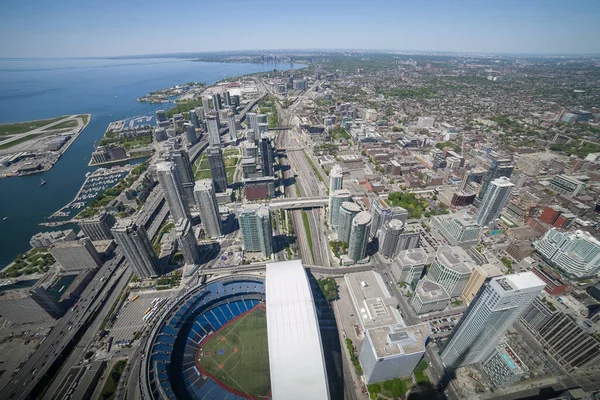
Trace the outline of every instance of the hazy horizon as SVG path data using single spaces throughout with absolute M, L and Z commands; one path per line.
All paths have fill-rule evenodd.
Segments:
M 600 34 L 600 28 L 595 19 L 600 13 L 600 1 L 586 0 L 576 3 L 553 0 L 486 2 L 467 0 L 452 2 L 437 0 L 426 2 L 407 1 L 399 2 L 384 0 L 369 4 L 352 0 L 325 2 L 309 0 L 291 6 L 268 0 L 260 0 L 250 3 L 240 1 L 203 3 L 191 0 L 181 0 L 168 3 L 155 0 L 122 2 L 111 0 L 100 3 L 83 3 L 70 0 L 47 2 L 40 0 L 7 0 L 0 18 L 0 55 L 4 58 L 93 58 L 215 52 L 274 51 L 282 49 L 380 51 L 384 52 L 459 53 L 510 55 L 592 55 L 600 53 L 600 46 L 596 39 Z

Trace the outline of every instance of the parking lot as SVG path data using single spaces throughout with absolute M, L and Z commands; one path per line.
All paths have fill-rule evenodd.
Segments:
M 136 331 L 137 333 L 148 324 L 143 320 L 147 310 L 152 308 L 152 301 L 156 298 L 165 298 L 170 299 L 174 297 L 176 291 L 170 290 L 168 291 L 161 291 L 141 293 L 137 299 L 133 301 L 130 300 L 136 295 L 134 291 L 129 300 L 125 302 L 123 306 L 117 315 L 113 327 L 110 329 L 111 335 L 115 344 L 122 340 L 132 340 Z M 160 304 L 161 309 L 169 302 L 165 301 Z
M 432 332 L 431 338 L 440 337 L 444 337 L 449 335 L 452 331 L 460 319 L 460 314 L 455 316 L 451 316 L 435 318 L 425 320 L 422 322 L 429 322 L 431 326 Z

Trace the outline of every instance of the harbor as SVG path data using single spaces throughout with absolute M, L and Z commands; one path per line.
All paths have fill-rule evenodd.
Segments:
M 73 222 L 72 220 L 58 220 L 56 219 L 71 218 L 77 213 L 86 207 L 88 203 L 110 188 L 115 186 L 130 173 L 135 165 L 128 164 L 121 166 L 115 166 L 111 168 L 100 168 L 93 172 L 86 173 L 86 179 L 74 198 L 74 199 L 47 218 L 47 222 L 39 223 L 43 226 L 58 226 Z

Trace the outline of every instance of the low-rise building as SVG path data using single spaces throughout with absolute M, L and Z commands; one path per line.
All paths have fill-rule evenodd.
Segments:
M 422 276 L 428 256 L 424 250 L 420 248 L 414 248 L 416 249 L 411 249 L 400 251 L 394 259 L 391 266 L 391 272 L 397 282 L 405 282 L 414 287 Z
M 452 215 L 439 215 L 431 218 L 431 225 L 448 243 L 453 246 L 469 247 L 478 243 L 482 228 L 477 224 L 473 218 L 466 214 L 456 214 Z
M 509 345 L 504 343 L 496 347 L 485 361 L 482 362 L 482 367 L 484 371 L 493 384 L 498 388 L 503 388 L 511 385 L 522 378 L 528 370 L 527 366 L 523 362 Z
M 450 297 L 442 286 L 428 279 L 424 278 L 419 281 L 417 285 L 411 300 L 410 303 L 413 308 L 418 315 L 437 311 L 441 311 L 445 309 L 450 301 Z
M 429 324 L 425 323 L 410 326 L 406 325 L 397 307 L 399 302 L 387 289 L 381 275 L 373 271 L 366 271 L 350 274 L 346 274 L 344 278 L 361 328 L 364 333 L 364 338 L 359 356 L 359 360 L 363 369 L 365 379 L 368 384 L 410 375 L 421 359 L 425 351 L 425 344 L 431 332 Z
M 569 277 L 580 279 L 596 275 L 600 270 L 600 241 L 587 232 L 579 230 L 575 232 L 562 232 L 553 227 L 540 239 L 534 242 L 534 248 L 546 262 L 558 268 Z
M 69 230 L 58 231 L 44 232 L 40 232 L 32 236 L 30 240 L 30 245 L 34 248 L 43 248 L 48 247 L 55 243 L 65 241 L 71 241 L 76 239 L 77 235 L 73 229 L 67 229 Z

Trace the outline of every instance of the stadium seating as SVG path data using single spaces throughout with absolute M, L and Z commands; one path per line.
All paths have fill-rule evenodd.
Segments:
M 161 326 L 153 340 L 150 354 L 148 375 L 149 389 L 154 399 L 166 398 L 175 399 L 168 372 L 173 354 L 179 354 L 181 377 L 189 396 L 194 399 L 241 400 L 245 398 L 229 392 L 208 377 L 201 376 L 195 365 L 197 352 L 201 343 L 210 333 L 214 333 L 230 321 L 248 311 L 264 301 L 265 288 L 263 279 L 256 277 L 228 277 L 208 284 L 188 293 L 164 318 Z M 184 334 L 184 344 L 176 346 L 176 338 Z

